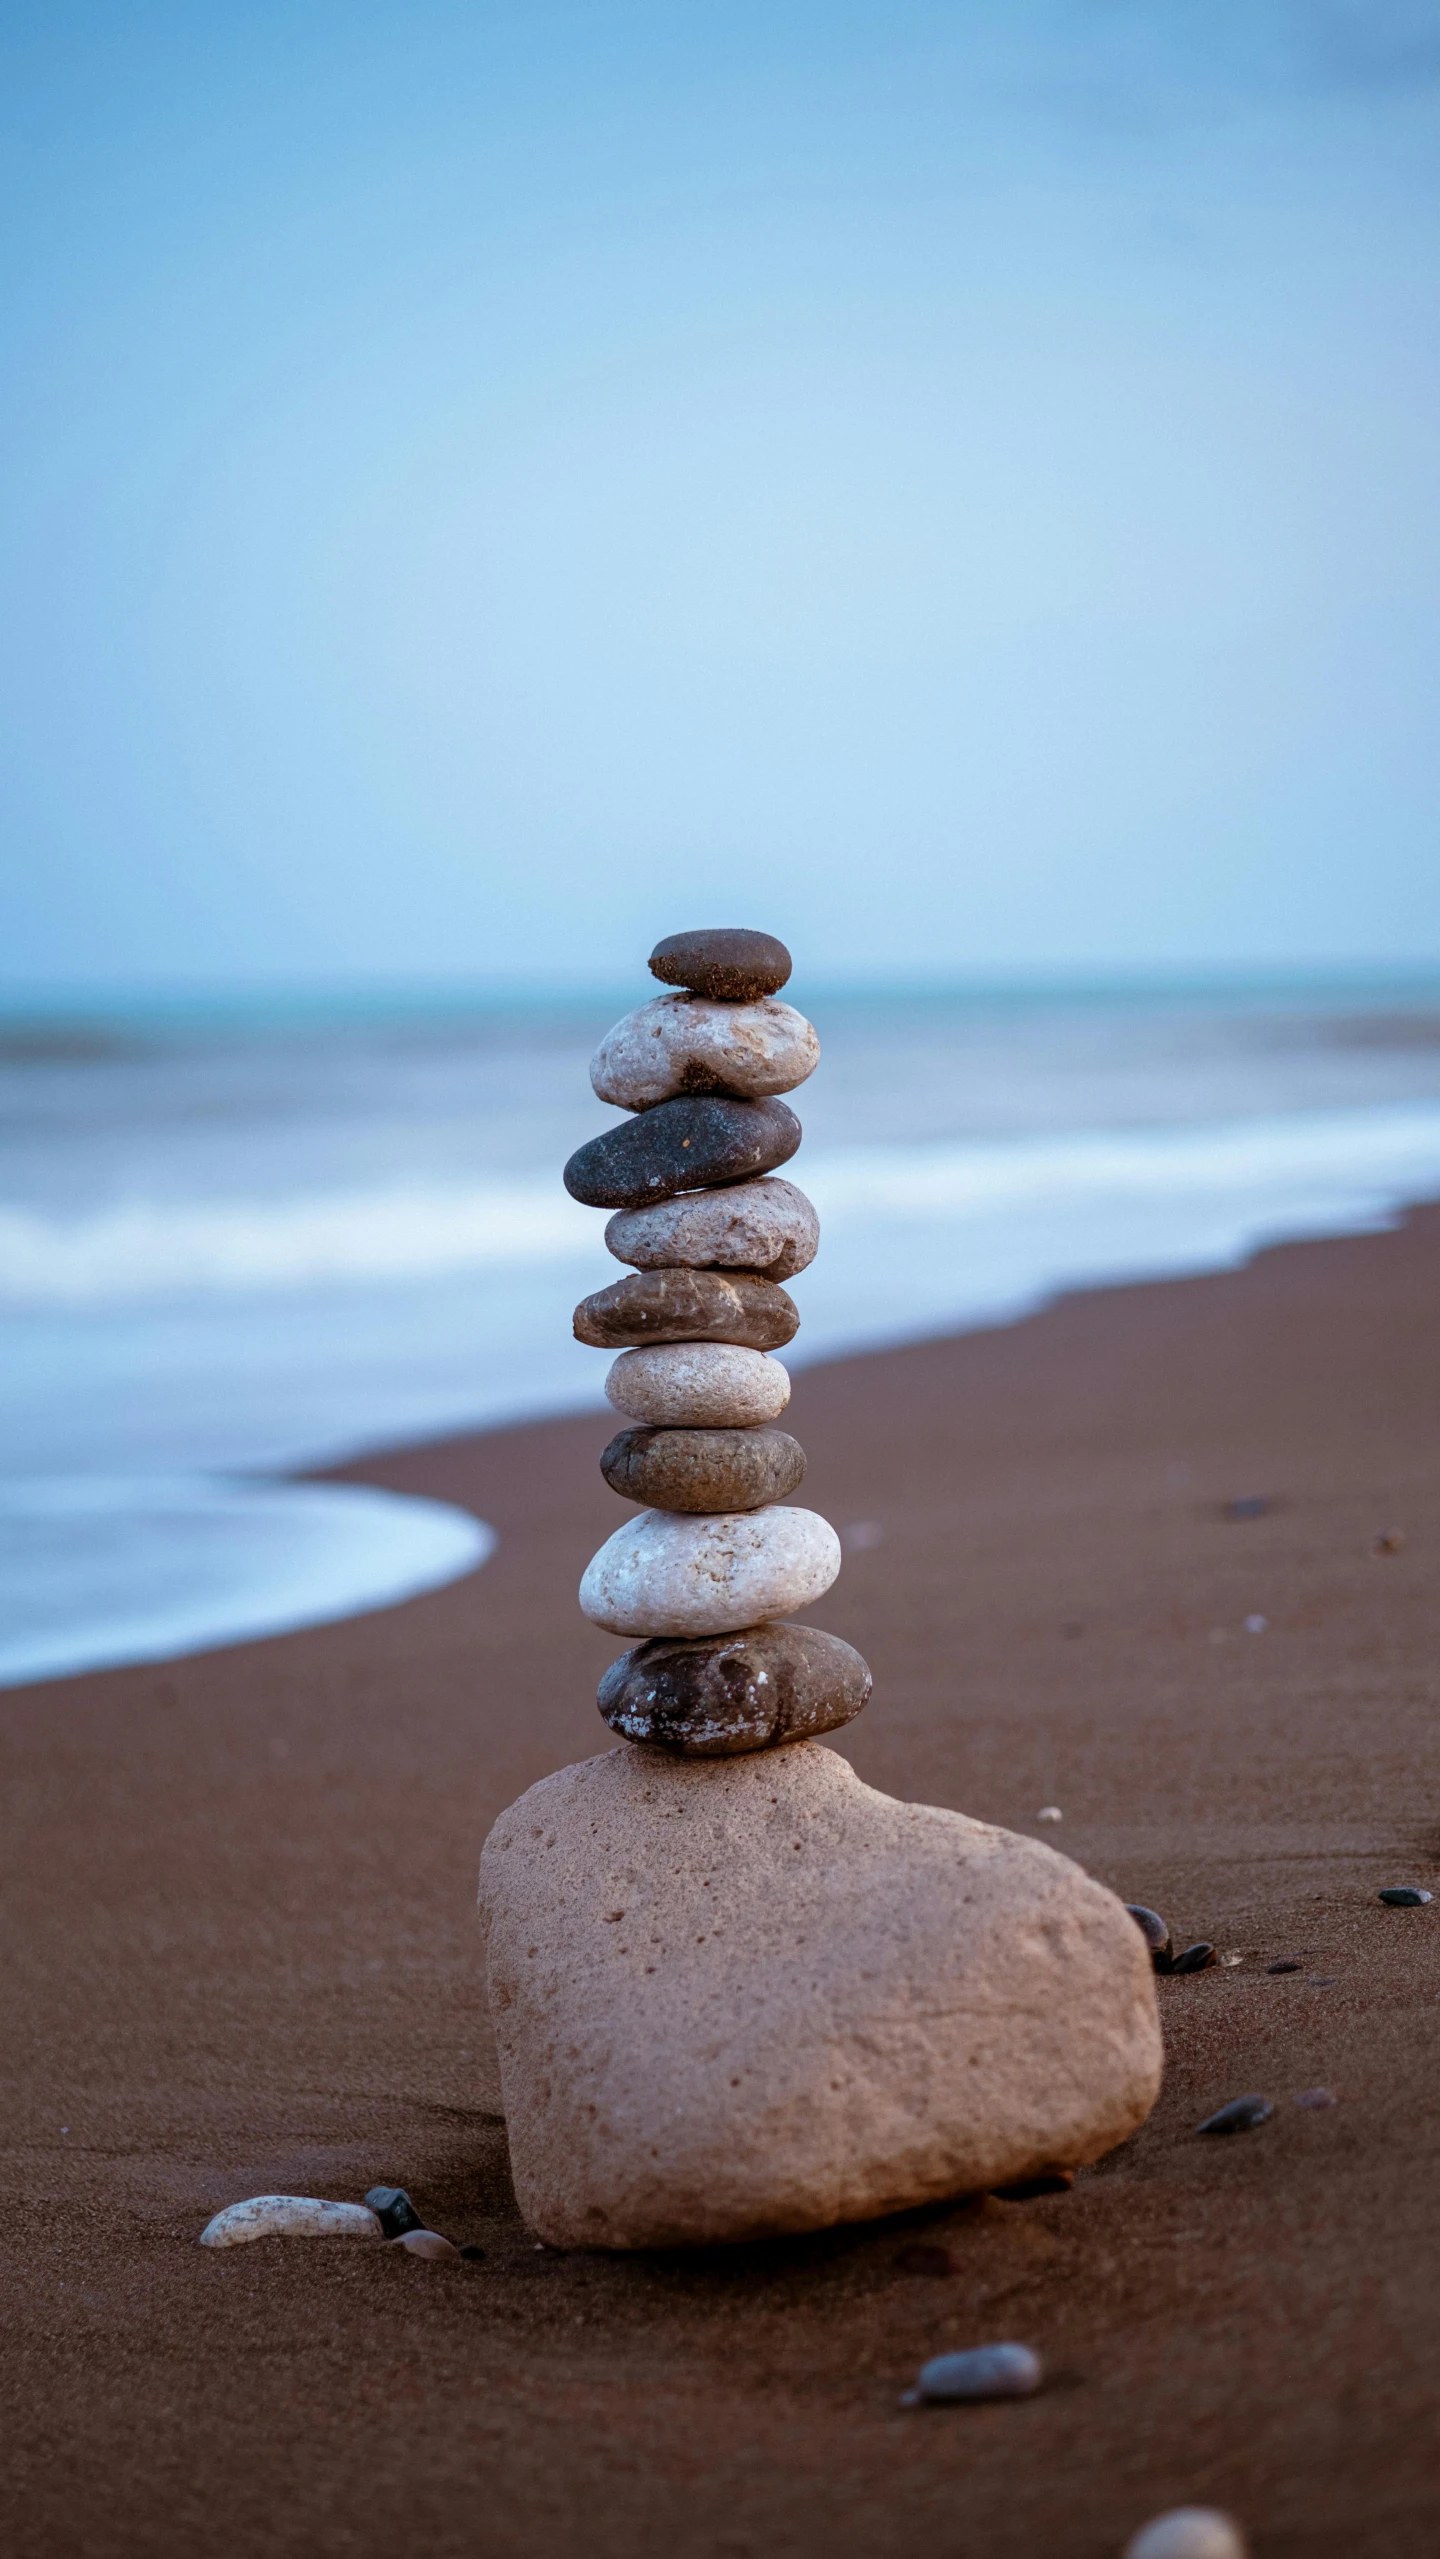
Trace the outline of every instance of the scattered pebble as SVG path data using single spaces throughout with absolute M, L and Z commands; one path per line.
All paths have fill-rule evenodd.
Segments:
M 1415 1907 L 1429 1904 L 1434 1897 L 1430 1891 L 1411 1886 L 1398 1886 L 1381 1889 L 1378 1898 L 1382 1903 L 1392 1907 Z
M 1074 2171 L 1067 2169 L 1052 2169 L 1042 2171 L 1031 2177 L 991 2190 L 998 2199 L 1011 2202 L 1024 2202 L 1071 2191 L 1074 2184 Z
M 422 2227 L 405 2230 L 391 2241 L 391 2246 L 405 2250 L 409 2255 L 432 2260 L 458 2258 L 460 2252 L 453 2243 L 441 2235 Z
M 931 2278 L 949 2278 L 957 2272 L 956 2263 L 950 2251 L 939 2244 L 913 2243 L 900 2251 L 895 2261 L 897 2271 L 908 2276 Z
M 1293 1974 L 1303 1969 L 1301 1961 L 1297 1959 L 1284 1959 L 1270 1963 L 1266 1968 L 1268 1974 L 1275 1975 Z
M 1146 2524 L 1127 2544 L 1122 2559 L 1247 2559 L 1246 2543 L 1237 2525 L 1219 2510 L 1187 2507 L 1167 2511 Z
M 1269 1620 L 1262 1614 L 1255 1613 L 1247 1616 L 1244 1621 L 1244 1630 L 1251 1635 L 1260 1635 L 1268 1631 Z
M 1271 2117 L 1274 2105 L 1265 2097 L 1257 2093 L 1243 2096 L 1227 2103 L 1195 2128 L 1200 2135 L 1230 2135 L 1256 2128 Z
M 1293 2102 L 1300 2107 L 1307 2109 L 1321 2109 L 1333 2107 L 1339 2102 L 1333 2091 L 1323 2087 L 1318 2087 L 1296 2093 Z
M 1057 1806 L 1050 1805 L 1040 1808 L 1036 1818 L 1042 1822 L 1059 1824 L 1063 1819 L 1062 1809 Z
M 426 2226 L 405 2190 L 386 2185 L 377 2185 L 368 2191 L 364 2202 L 378 2219 L 384 2238 L 392 2241 L 408 2232 L 421 2230 Z
M 1170 1969 L 1174 1974 L 1193 1974 L 1210 1967 L 1216 1962 L 1216 1951 L 1211 1941 L 1197 1941 L 1184 1949 L 1172 1962 Z
M 1307 1980 L 1307 1986 L 1321 1987 L 1326 1986 L 1334 1986 L 1339 1978 L 1335 1976 L 1309 1976 Z
M 215 2215 L 200 2234 L 199 2245 L 212 2248 L 226 2248 L 277 2235 L 379 2240 L 385 2234 L 377 2214 L 369 2206 L 311 2198 L 270 2194 L 238 2202 Z
M 1028 2396 L 1039 2388 L 1044 2372 L 1039 2356 L 1031 2349 L 1016 2343 L 1004 2343 L 936 2356 L 922 2366 L 915 2388 L 903 2396 L 901 2404 L 905 2406 Z
M 1372 1552 L 1377 1555 L 1392 1555 L 1404 1551 L 1407 1541 L 1405 1532 L 1398 1528 L 1390 1528 L 1376 1535 L 1372 1542 Z
M 1223 1506 L 1223 1515 L 1227 1520 L 1240 1521 L 1261 1517 L 1270 1513 L 1274 1506 L 1271 1497 L 1255 1494 L 1228 1500 Z
M 1168 1972 L 1172 1967 L 1173 1953 L 1171 1937 L 1168 1925 L 1158 1913 L 1144 1905 L 1125 1905 L 1144 1937 L 1151 1953 L 1153 1967 L 1158 1972 Z

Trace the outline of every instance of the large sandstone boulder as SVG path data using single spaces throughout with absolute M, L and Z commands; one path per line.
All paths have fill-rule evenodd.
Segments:
M 740 2240 L 866 2218 L 1096 2159 L 1144 2121 L 1159 2091 L 1161 2046 L 1148 1948 L 1119 1900 L 1052 1849 L 945 1810 L 898 1802 L 871 1789 L 825 1744 L 808 1741 L 738 1759 L 679 1761 L 631 1745 L 560 1771 L 532 1788 L 495 1823 L 480 1867 L 489 1985 L 517 2196 L 527 2222 L 552 2245 L 630 2248 Z

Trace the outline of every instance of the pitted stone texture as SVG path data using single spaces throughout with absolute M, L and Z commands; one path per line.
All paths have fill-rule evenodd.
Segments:
M 718 1093 L 753 1098 L 773 1096 L 794 1089 L 811 1075 L 821 1055 L 818 1035 L 803 1015 L 773 998 L 746 1004 L 722 1003 L 680 992 L 657 998 L 626 1016 L 607 1034 L 590 1065 L 591 1086 L 601 1100 L 637 1112 L 684 1093 Z
M 790 1743 L 842 1726 L 864 1709 L 873 1683 L 867 1663 L 851 1646 L 817 1628 L 779 1622 L 705 1640 L 656 1639 L 639 1646 L 611 1665 L 600 1682 L 597 1704 L 604 1720 L 626 1739 L 692 1758 L 730 1756 Z
M 604 1450 L 599 1463 L 606 1480 L 619 1495 L 658 1510 L 696 1513 L 754 1509 L 786 1499 L 803 1481 L 806 1461 L 803 1450 L 790 1434 L 772 1429 L 660 1429 L 641 1426 L 618 1433 Z
M 1162 2061 L 1153 1976 L 1141 1936 L 1118 1900 L 1052 1849 L 941 1809 L 897 1802 L 866 1787 L 834 1750 L 812 1741 L 734 1759 L 680 1760 L 626 1746 L 542 1780 L 496 1822 L 481 1860 L 481 1904 L 489 1919 L 488 1971 L 517 2199 L 527 2223 L 550 2244 L 624 2249 L 745 2240 L 869 2218 L 1091 2162 L 1134 2131 L 1155 2103 Z
M 575 1311 L 573 1327 L 576 1340 L 600 1348 L 696 1341 L 732 1343 L 762 1351 L 782 1346 L 799 1328 L 799 1312 L 782 1287 L 752 1273 L 727 1274 L 682 1266 L 636 1272 L 585 1299 Z
M 656 1205 L 617 1213 L 607 1223 L 604 1242 L 616 1258 L 643 1268 L 677 1265 L 749 1268 L 779 1282 L 804 1270 L 814 1260 L 819 1240 L 819 1220 L 811 1203 L 796 1186 L 778 1176 L 676 1197 Z
M 782 1364 L 765 1354 L 729 1343 L 664 1344 L 625 1352 L 614 1362 L 605 1380 L 605 1395 L 614 1408 L 631 1419 L 661 1427 L 746 1428 L 776 1420 L 790 1399 L 790 1380 Z
M 801 1123 L 781 1100 L 748 1101 L 713 1096 L 681 1096 L 636 1116 L 589 1141 L 571 1156 L 562 1174 L 567 1191 L 583 1204 L 610 1209 L 633 1208 L 686 1191 L 762 1174 L 789 1159 L 801 1143 Z
M 657 944 L 648 961 L 651 973 L 668 985 L 690 989 L 704 996 L 731 1002 L 749 1001 L 775 993 L 789 978 L 793 964 L 787 947 L 771 935 L 744 928 L 713 928 L 668 936 Z
M 819 1515 L 801 1508 L 773 1506 L 758 1511 L 689 1515 L 648 1510 L 625 1522 L 598 1551 L 580 1581 L 580 1609 L 593 1622 L 617 1634 L 636 1636 L 705 1636 L 739 1629 L 804 1608 L 823 1595 L 839 1574 L 842 1553 L 835 1530 Z

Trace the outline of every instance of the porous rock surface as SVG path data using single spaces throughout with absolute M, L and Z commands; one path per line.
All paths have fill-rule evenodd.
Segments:
M 897 1802 L 869 1788 L 822 1742 L 734 1758 L 683 1761 L 627 1745 L 541 1780 L 496 1821 L 481 1859 L 481 1907 L 488 1924 L 488 1976 L 517 2199 L 528 2224 L 549 2244 L 624 2249 L 750 2239 L 867 2218 L 1093 2161 L 1143 2122 L 1158 2093 L 1162 2061 L 1153 1976 L 1143 1941 L 1120 1901 L 1053 1850 L 946 1810 Z
M 787 1433 L 764 1427 L 745 1429 L 671 1429 L 637 1426 L 614 1435 L 599 1459 L 601 1471 L 611 1488 L 623 1497 L 658 1510 L 688 1512 L 747 1510 L 785 1500 L 803 1481 L 806 1459 L 798 1442 Z
M 679 1267 L 634 1272 L 584 1299 L 574 1313 L 574 1338 L 591 1346 L 605 1348 L 696 1340 L 732 1342 L 761 1351 L 778 1347 L 792 1339 L 799 1326 L 799 1311 L 783 1288 L 751 1272 L 726 1273 Z
M 656 1205 L 617 1212 L 604 1229 L 606 1246 L 617 1259 L 646 1269 L 677 1264 L 752 1269 L 777 1282 L 795 1275 L 813 1262 L 819 1243 L 819 1219 L 810 1201 L 796 1186 L 776 1175 L 708 1191 L 679 1195 Z
M 597 1703 L 604 1721 L 628 1740 L 688 1756 L 715 1757 L 768 1748 L 838 1728 L 862 1711 L 873 1685 L 868 1665 L 853 1647 L 814 1626 L 770 1623 L 704 1639 L 655 1638 L 637 1647 L 612 1664 L 600 1680 Z
M 580 1608 L 591 1621 L 617 1634 L 644 1636 L 701 1636 L 737 1630 L 803 1608 L 821 1596 L 838 1576 L 842 1556 L 836 1531 L 818 1514 L 798 1507 L 771 1506 L 759 1511 L 688 1515 L 648 1510 L 626 1521 L 594 1555 L 579 1585 Z
M 790 1378 L 781 1364 L 763 1353 L 730 1343 L 669 1343 L 624 1351 L 607 1372 L 604 1391 L 613 1408 L 636 1421 L 657 1425 L 705 1428 L 744 1428 L 776 1420 L 790 1399 Z
M 756 1098 L 778 1095 L 799 1086 L 813 1071 L 821 1055 L 818 1035 L 803 1015 L 790 1006 L 772 999 L 731 1005 L 682 992 L 658 997 L 627 1015 L 606 1035 L 590 1064 L 590 1082 L 599 1099 L 638 1112 L 679 1094 L 720 1093 Z
M 582 1204 L 610 1209 L 632 1208 L 693 1189 L 761 1175 L 789 1159 L 802 1141 L 801 1123 L 779 1099 L 750 1101 L 714 1095 L 678 1096 L 601 1133 L 575 1151 L 563 1170 L 564 1187 Z
M 693 990 L 701 995 L 732 1002 L 753 1000 L 773 993 L 789 979 L 793 964 L 787 947 L 775 937 L 749 928 L 709 928 L 667 936 L 656 945 L 648 963 L 651 973 L 665 983 Z

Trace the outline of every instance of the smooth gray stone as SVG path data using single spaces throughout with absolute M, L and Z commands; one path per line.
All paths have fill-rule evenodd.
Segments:
M 746 1180 L 788 1161 L 801 1143 L 802 1125 L 785 1104 L 774 1097 L 754 1101 L 709 1095 L 679 1097 L 658 1105 L 597 1136 L 575 1152 L 564 1169 L 565 1188 L 581 1203 L 608 1209 L 635 1208 L 692 1190 Z
M 659 941 L 649 959 L 651 973 L 668 985 L 688 988 L 697 994 L 726 1001 L 751 1001 L 774 993 L 789 980 L 793 964 L 787 947 L 772 935 L 743 928 L 714 928 L 672 935 Z
M 585 1299 L 575 1311 L 573 1326 L 576 1339 L 593 1347 L 617 1349 L 651 1343 L 706 1341 L 731 1343 L 766 1352 L 787 1343 L 799 1328 L 799 1313 L 787 1292 L 768 1280 L 748 1272 L 732 1275 L 705 1269 L 670 1267 L 634 1273 Z
M 605 1722 L 628 1739 L 687 1757 L 721 1757 L 764 1749 L 835 1729 L 861 1712 L 871 1692 L 872 1675 L 860 1654 L 840 1639 L 804 1624 L 773 1623 L 714 1638 L 656 1639 L 632 1649 L 609 1667 L 599 1686 L 597 1704 Z
M 682 1512 L 745 1511 L 788 1499 L 804 1478 L 806 1460 L 801 1447 L 789 1434 L 772 1428 L 716 1429 L 639 1426 L 617 1433 L 599 1459 L 602 1475 L 618 1494 L 653 1509 Z
M 1040 2358 L 1031 2348 L 1015 2343 L 1002 2343 L 939 2355 L 922 2366 L 911 2402 L 942 2403 L 1028 2396 L 1038 2389 L 1044 2374 Z
M 646 1269 L 675 1266 L 746 1268 L 779 1283 L 801 1272 L 814 1260 L 819 1240 L 819 1221 L 812 1204 L 795 1185 L 776 1174 L 764 1178 L 676 1196 L 664 1202 L 614 1214 L 605 1228 L 605 1245 L 617 1259 Z

